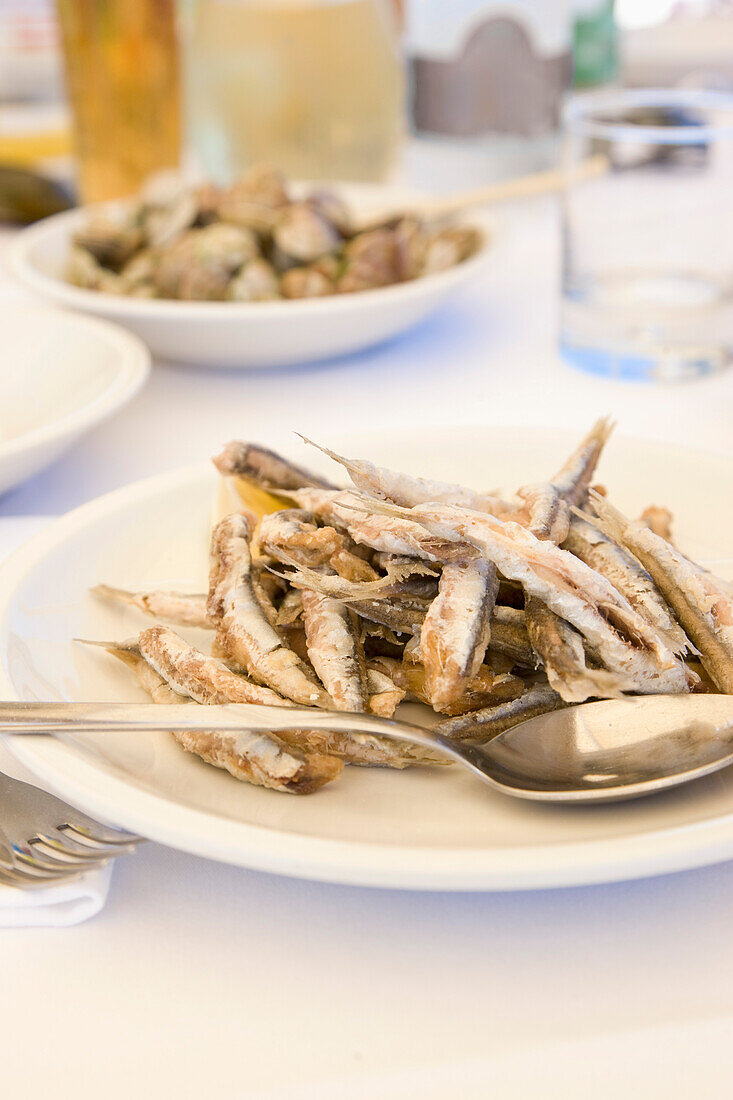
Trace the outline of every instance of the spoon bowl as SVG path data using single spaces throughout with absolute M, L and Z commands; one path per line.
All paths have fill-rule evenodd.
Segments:
M 587 703 L 543 715 L 509 729 L 479 748 L 489 774 L 505 793 L 524 798 L 544 801 L 585 803 L 628 799 L 650 794 L 700 778 L 733 763 L 733 698 L 722 695 L 686 695 L 682 696 L 652 696 Z

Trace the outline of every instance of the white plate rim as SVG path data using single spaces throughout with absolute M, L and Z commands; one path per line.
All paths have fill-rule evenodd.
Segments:
M 226 840 L 222 840 L 221 820 L 207 813 L 181 805 L 131 785 L 100 770 L 80 754 L 74 756 L 70 775 L 32 750 L 41 739 L 6 738 L 13 754 L 52 789 L 94 816 L 115 820 L 160 842 L 200 855 L 263 871 L 334 883 L 394 888 L 451 891 L 501 891 L 584 885 L 646 877 L 709 865 L 733 858 L 733 812 L 702 822 L 633 833 L 628 837 L 544 845 L 539 867 L 537 845 L 505 849 L 451 847 L 420 849 L 395 845 L 305 837 L 227 819 Z M 22 577 L 72 532 L 138 498 L 160 493 L 211 473 L 207 464 L 199 463 L 137 482 L 91 501 L 52 523 L 9 558 L 0 572 L 0 622 Z M 0 691 L 5 698 L 19 698 L 0 666 Z M 724 460 L 725 456 L 701 449 L 681 448 L 693 457 L 697 453 Z
M 45 319 L 59 317 L 66 323 L 101 336 L 116 354 L 116 373 L 106 388 L 90 400 L 65 414 L 0 443 L 0 459 L 20 457 L 25 453 L 83 432 L 107 419 L 136 395 L 145 383 L 150 373 L 152 361 L 151 353 L 142 341 L 131 333 L 102 318 L 84 316 L 49 306 L 22 305 L 4 305 L 0 312 L 12 310 L 14 318 L 27 317 L 30 324 L 40 315 Z

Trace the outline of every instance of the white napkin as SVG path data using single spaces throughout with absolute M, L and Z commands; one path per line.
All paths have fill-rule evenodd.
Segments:
M 74 925 L 85 921 L 100 911 L 106 902 L 112 871 L 112 864 L 100 870 L 84 875 L 80 879 L 46 888 L 23 890 L 0 884 L 0 929 L 11 927 L 61 927 Z
M 58 927 L 74 925 L 92 917 L 104 906 L 109 888 L 112 869 L 111 863 L 105 868 L 85 875 L 71 882 L 34 890 L 23 890 L 0 884 L 0 928 L 15 927 Z M 5 558 L 50 521 L 50 517 L 0 517 L 0 569 Z M 23 781 L 40 785 L 29 772 L 16 761 L 0 740 L 0 772 Z

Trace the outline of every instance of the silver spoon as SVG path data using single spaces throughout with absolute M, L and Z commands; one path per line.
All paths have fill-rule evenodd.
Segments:
M 291 728 L 340 731 L 382 735 L 413 742 L 439 752 L 473 772 L 493 788 L 511 796 L 540 801 L 585 803 L 626 799 L 654 793 L 709 774 L 733 763 L 733 695 L 689 695 L 685 696 L 650 696 L 578 705 L 527 720 L 479 746 L 462 743 L 405 722 L 358 714 L 329 712 L 297 707 L 277 708 L 240 704 L 207 707 L 205 713 L 198 706 L 109 703 L 0 703 L 0 733 L 18 734 L 201 730 L 235 733 L 242 729 L 275 733 Z

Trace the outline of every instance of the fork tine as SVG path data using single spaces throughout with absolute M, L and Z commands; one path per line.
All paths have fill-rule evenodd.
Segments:
M 96 865 L 86 861 L 82 863 L 55 859 L 51 860 L 40 855 L 30 848 L 24 849 L 17 846 L 14 849 L 14 864 L 16 868 L 21 865 L 25 868 L 54 877 L 67 875 L 72 868 L 80 871 L 89 870 Z M 107 859 L 99 859 L 98 865 L 106 864 Z
M 38 834 L 38 843 L 51 852 L 57 853 L 70 859 L 78 859 L 82 861 L 97 861 L 102 858 L 114 858 L 118 856 L 132 853 L 135 849 L 135 845 L 131 844 L 119 845 L 101 845 L 88 843 L 77 840 L 74 835 L 62 827 L 57 829 Z
M 15 877 L 19 874 L 25 881 L 34 882 L 41 882 L 49 885 L 64 881 L 71 878 L 76 878 L 85 872 L 81 869 L 73 868 L 63 871 L 55 871 L 36 869 L 22 861 L 18 861 L 10 868 L 2 865 L 3 873 L 8 873 Z
M 6 868 L 0 864 L 0 884 L 24 888 L 40 887 L 47 884 L 37 876 L 29 876 L 22 873 L 15 869 Z
M 50 881 L 55 885 L 62 881 L 73 880 L 79 877 L 80 871 L 71 871 L 65 876 L 49 876 L 37 873 L 29 872 L 20 866 L 10 866 L 0 860 L 0 883 L 19 887 L 25 889 L 42 888 L 48 886 Z
M 81 870 L 85 870 L 107 860 L 107 853 L 102 853 L 95 855 L 74 852 L 71 848 L 65 848 L 61 843 L 57 846 L 41 835 L 28 841 L 28 848 L 33 859 L 44 861 L 48 865 L 68 869 L 77 867 Z
M 142 842 L 145 838 L 122 830 L 116 830 L 102 826 L 88 818 L 88 824 L 79 821 L 73 822 L 67 822 L 59 826 L 59 830 L 72 834 L 72 839 L 82 837 L 82 842 L 89 841 L 96 845 L 107 846 L 114 848 L 135 845 Z
M 36 879 L 57 880 L 95 870 L 117 856 L 129 854 L 142 839 L 129 832 L 98 822 L 47 792 L 0 773 L 0 803 L 3 813 L 3 831 L 0 835 L 0 869 L 6 877 Z

